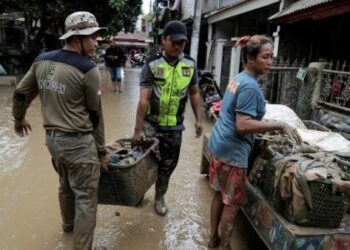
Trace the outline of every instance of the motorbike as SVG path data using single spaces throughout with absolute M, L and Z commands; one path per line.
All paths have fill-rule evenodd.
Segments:
M 131 67 L 142 66 L 144 65 L 146 58 L 145 54 L 139 53 L 141 54 L 135 54 L 135 55 L 130 61 Z
M 200 91 L 203 99 L 203 103 L 205 104 L 207 110 L 208 110 L 223 98 L 219 88 L 216 83 L 216 82 L 213 77 L 213 75 L 210 71 L 203 69 L 202 70 L 198 70 L 199 86 Z

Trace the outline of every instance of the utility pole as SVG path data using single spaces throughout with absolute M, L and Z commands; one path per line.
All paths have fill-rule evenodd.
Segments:
M 198 50 L 200 31 L 201 20 L 202 8 L 202 0 L 195 0 L 194 7 L 194 11 L 193 28 L 191 40 L 190 56 L 196 61 L 197 61 L 198 54 Z

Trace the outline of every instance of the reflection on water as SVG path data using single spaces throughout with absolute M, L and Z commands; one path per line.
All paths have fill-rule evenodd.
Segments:
M 0 156 L 1 154 L 0 163 L 0 175 L 1 175 L 15 169 L 19 168 L 23 164 L 23 160 L 26 153 L 27 152 L 26 147 L 27 139 L 23 139 L 16 136 L 13 131 L 13 119 L 11 114 L 12 104 L 12 97 L 13 87 L 0 87 Z
M 208 209 L 211 201 L 212 193 L 208 186 L 207 181 L 199 174 L 200 152 L 201 147 L 197 147 L 202 143 L 202 139 L 194 139 L 194 135 L 193 120 L 189 118 L 185 124 L 187 129 L 184 133 L 180 158 L 178 167 L 173 176 L 171 189 L 173 194 L 170 201 L 173 205 L 171 208 L 171 213 L 168 214 L 166 220 L 167 222 L 164 229 L 165 233 L 165 249 L 207 249 L 206 245 L 208 237 L 209 211 Z

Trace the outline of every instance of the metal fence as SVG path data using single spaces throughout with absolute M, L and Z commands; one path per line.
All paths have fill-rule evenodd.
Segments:
M 334 108 L 341 110 L 350 112 L 350 65 L 347 65 L 345 60 L 342 64 L 339 60 L 335 65 L 332 61 L 322 70 L 322 77 L 321 94 L 319 103 Z
M 300 85 L 301 81 L 296 78 L 297 73 L 299 68 L 307 66 L 306 65 L 305 59 L 301 60 L 296 59 L 292 61 L 290 58 L 285 59 L 282 57 L 274 59 L 274 63 L 269 72 L 266 76 L 260 79 L 261 87 L 267 101 L 271 103 L 275 103 L 284 104 L 294 109 L 297 103 Z

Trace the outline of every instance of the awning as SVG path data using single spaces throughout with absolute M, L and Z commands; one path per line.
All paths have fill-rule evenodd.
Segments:
M 115 41 L 117 45 L 121 46 L 130 47 L 137 47 L 146 48 L 148 44 L 144 42 L 133 42 L 125 41 L 121 41 L 113 40 Z
M 296 2 L 270 17 L 269 16 L 269 20 L 276 23 L 291 23 L 305 19 L 319 20 L 320 19 L 345 13 L 350 11 L 350 0 L 300 0 Z

